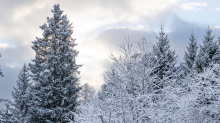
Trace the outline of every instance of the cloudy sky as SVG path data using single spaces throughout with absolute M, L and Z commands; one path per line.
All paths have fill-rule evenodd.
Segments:
M 156 37 L 161 24 L 164 24 L 170 40 L 171 47 L 179 56 L 179 62 L 181 62 L 188 42 L 188 37 L 192 30 L 198 38 L 196 39 L 201 45 L 203 35 L 208 25 L 213 29 L 213 34 L 217 37 L 220 33 L 220 0 L 64 0 L 12 0 L 0 0 L 0 52 L 2 56 L 0 59 L 0 64 L 4 77 L 0 78 L 0 98 L 11 98 L 11 92 L 16 84 L 17 76 L 21 68 L 24 63 L 29 64 L 34 57 L 34 53 L 31 48 L 32 42 L 38 37 L 42 37 L 42 30 L 38 27 L 46 23 L 46 17 L 52 17 L 51 9 L 53 9 L 53 5 L 60 3 L 60 8 L 62 9 L 74 26 L 74 32 L 73 36 L 78 44 L 76 48 L 80 53 L 77 59 L 77 63 L 84 66 L 80 68 L 81 74 L 81 84 L 87 82 L 98 90 L 103 82 L 103 73 L 109 69 L 111 62 L 109 58 L 110 51 L 117 55 L 119 54 L 119 50 L 117 44 L 123 43 L 129 35 L 131 41 L 135 42 L 144 36 L 149 41 L 153 43 L 157 42 Z

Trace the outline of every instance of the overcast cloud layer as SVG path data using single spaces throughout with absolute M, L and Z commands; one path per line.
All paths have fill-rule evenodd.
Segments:
M 1 67 L 4 77 L 0 79 L 0 98 L 11 98 L 11 92 L 16 84 L 17 76 L 21 68 L 24 63 L 30 63 L 34 57 L 34 53 L 31 47 L 31 42 L 35 40 L 38 37 L 42 37 L 42 30 L 38 27 L 47 22 L 46 21 L 46 17 L 52 17 L 51 9 L 53 9 L 53 5 L 59 3 L 61 8 L 67 16 L 74 26 L 74 31 L 73 38 L 77 39 L 78 46 L 76 48 L 80 53 L 77 59 L 77 63 L 84 66 L 80 68 L 81 74 L 81 84 L 87 82 L 98 90 L 101 86 L 103 82 L 103 73 L 110 68 L 111 61 L 109 57 L 111 51 L 116 55 L 120 54 L 117 44 L 123 43 L 125 38 L 129 37 L 131 41 L 135 42 L 144 36 L 149 41 L 153 43 L 157 42 L 156 37 L 161 24 L 164 24 L 170 40 L 171 48 L 174 49 L 179 56 L 179 62 L 181 62 L 188 43 L 188 37 L 192 31 L 192 28 L 197 37 L 197 41 L 201 44 L 203 35 L 208 25 L 213 29 L 213 34 L 218 36 L 220 32 L 220 18 L 218 18 L 220 11 L 220 6 L 216 6 L 218 1 L 212 0 L 213 1 L 199 0 L 118 0 L 113 0 L 109 1 L 105 0 L 70 0 L 66 1 L 56 0 L 18 0 L 0 0 L 0 15 L 1 19 L 0 24 L 0 52 L 2 55 L 0 62 Z

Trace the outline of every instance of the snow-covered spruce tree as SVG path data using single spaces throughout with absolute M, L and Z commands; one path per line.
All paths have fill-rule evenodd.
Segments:
M 59 3 L 58 5 L 54 5 L 54 9 L 52 10 L 53 16 L 52 18 L 47 18 L 47 23 L 40 27 L 43 31 L 43 38 L 37 38 L 33 43 L 32 49 L 34 50 L 36 54 L 35 59 L 32 60 L 33 63 L 29 64 L 30 70 L 33 74 L 32 77 L 34 84 L 29 90 L 29 96 L 31 98 L 28 111 L 29 115 L 28 118 L 29 122 L 42 122 L 46 123 L 59 122 L 65 123 L 74 121 L 74 115 L 77 111 L 76 108 L 79 104 L 77 99 L 78 97 L 78 93 L 82 87 L 79 87 L 79 73 L 78 69 L 81 65 L 76 65 L 76 58 L 79 52 L 75 50 L 76 43 L 74 39 L 70 36 L 73 34 L 72 26 L 67 19 L 67 15 L 62 15 L 63 11 L 60 10 Z
M 190 42 L 189 41 L 187 48 L 186 46 L 187 50 L 186 52 L 185 50 L 185 54 L 183 60 L 184 58 L 184 61 L 180 63 L 176 70 L 177 75 L 179 79 L 178 78 L 177 83 L 183 87 L 185 87 L 189 89 L 187 84 L 188 84 L 186 80 L 184 80 L 189 78 L 187 77 L 190 77 L 197 73 L 195 68 L 195 64 L 198 50 L 199 48 L 197 43 L 196 38 L 193 32 L 192 32 L 190 36 L 189 38 L 188 36 L 188 38 Z
M 3 77 L 3 73 L 1 72 L 1 68 L 0 70 L 0 76 Z M 1 53 L 0 56 L 1 58 Z
M 9 121 L 15 123 L 24 123 L 26 122 L 26 118 L 28 107 L 27 90 L 31 83 L 30 82 L 30 76 L 28 71 L 28 67 L 24 64 L 18 76 L 17 85 L 17 87 L 14 87 L 14 91 L 12 92 L 12 96 L 14 100 L 14 102 L 7 100 L 3 100 L 1 101 L 5 102 L 6 109 L 1 111 L 1 116 L 4 121 Z
M 6 108 L 1 110 L 0 113 L 0 122 L 3 123 L 22 123 L 20 122 L 15 122 L 16 120 L 14 117 L 12 112 L 10 111 L 13 111 L 14 108 L 12 106 L 12 102 L 11 102 L 7 100 L 3 100 L 7 103 L 5 103 Z
M 156 81 L 155 84 L 156 85 L 155 88 L 156 90 L 164 87 L 165 85 L 166 84 L 160 81 L 161 80 L 166 78 L 170 78 L 173 73 L 175 69 L 175 65 L 177 61 L 177 55 L 175 55 L 175 51 L 171 51 L 169 41 L 168 36 L 165 32 L 163 28 L 165 27 L 162 24 L 160 29 L 159 36 L 160 37 L 156 37 L 159 41 L 153 47 L 153 51 L 155 66 L 154 65 L 153 75 L 156 75 L 158 77 L 159 81 Z
M 26 64 L 24 64 L 18 76 L 17 87 L 14 87 L 14 91 L 12 92 L 12 96 L 14 100 L 14 102 L 12 104 L 14 108 L 11 112 L 12 112 L 13 116 L 16 120 L 15 122 L 24 123 L 26 121 L 26 117 L 28 108 L 28 100 L 27 95 L 28 97 L 27 93 L 28 89 L 30 86 L 31 85 L 30 80 L 30 76 L 28 68 Z
M 218 63 L 220 59 L 220 51 L 218 45 L 216 41 L 214 41 L 214 37 L 216 36 L 212 36 L 212 28 L 211 30 L 208 26 L 207 30 L 205 30 L 206 33 L 204 35 L 203 44 L 201 47 L 200 45 L 200 49 L 197 56 L 196 63 L 196 68 L 199 73 L 204 71 L 204 67 L 208 67 L 210 64 L 214 63 Z
M 196 37 L 195 37 L 193 32 L 192 32 L 189 38 L 190 42 L 189 41 L 189 46 L 187 47 L 187 51 L 185 53 L 184 58 L 186 66 L 188 69 L 189 70 L 191 70 L 193 67 L 194 66 L 197 55 L 197 51 L 199 47 L 198 47 L 196 39 Z

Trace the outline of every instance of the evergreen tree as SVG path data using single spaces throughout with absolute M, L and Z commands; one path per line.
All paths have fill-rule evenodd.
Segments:
M 14 117 L 16 118 L 17 122 L 21 122 L 24 123 L 26 121 L 25 118 L 27 114 L 28 106 L 27 91 L 31 84 L 30 81 L 30 75 L 28 71 L 28 67 L 24 64 L 19 74 L 17 83 L 17 87 L 14 87 L 14 91 L 12 92 L 12 96 L 14 100 L 13 107 L 14 105 L 14 108 L 12 112 Z
M 188 47 L 187 48 L 187 52 L 185 52 L 184 58 L 186 66 L 188 69 L 188 70 L 192 69 L 194 64 L 195 64 L 195 59 L 196 61 L 198 47 L 196 39 L 196 37 L 195 37 L 193 32 L 192 32 L 189 38 L 190 42 Z
M 0 112 L 0 122 L 3 123 L 22 123 L 20 122 L 15 122 L 15 118 L 13 117 L 13 113 L 10 111 L 13 111 L 12 104 L 10 101 L 6 100 L 5 99 L 6 104 L 5 102 L 6 109 L 2 109 Z
M 206 33 L 204 35 L 203 44 L 204 45 L 200 46 L 200 48 L 196 61 L 196 66 L 197 70 L 199 73 L 204 71 L 204 67 L 208 67 L 209 65 L 213 63 L 217 63 L 220 59 L 220 53 L 219 48 L 217 42 L 214 41 L 214 37 L 216 36 L 212 36 L 212 28 L 211 30 L 208 26 L 207 30 L 205 30 Z
M 1 72 L 1 68 L 0 70 L 0 76 L 3 77 L 3 73 Z M 1 58 L 1 53 L 0 56 Z
M 52 10 L 53 16 L 52 18 L 47 18 L 47 23 L 40 27 L 43 31 L 43 38 L 37 38 L 33 43 L 32 49 L 34 50 L 36 54 L 35 59 L 32 60 L 33 64 L 29 64 L 34 84 L 35 85 L 30 88 L 29 97 L 33 97 L 32 98 L 29 104 L 30 108 L 28 109 L 29 114 L 28 118 L 29 122 L 42 122 L 46 123 L 55 122 L 60 122 L 65 123 L 74 121 L 74 113 L 76 113 L 76 108 L 79 104 L 77 100 L 79 91 L 82 87 L 79 87 L 79 79 L 78 75 L 79 73 L 78 69 L 81 65 L 76 65 L 76 59 L 78 52 L 74 48 L 77 44 L 75 43 L 75 39 L 71 38 L 71 36 L 73 33 L 72 26 L 67 19 L 67 15 L 62 15 L 63 11 L 61 11 L 59 5 L 54 5 L 54 9 Z
M 1 111 L 1 116 L 4 122 L 10 122 L 8 121 L 15 123 L 22 123 L 26 122 L 26 118 L 25 118 L 27 114 L 28 107 L 27 90 L 31 83 L 28 81 L 30 81 L 29 77 L 30 77 L 28 70 L 28 67 L 24 64 L 18 76 L 17 87 L 14 87 L 14 91 L 12 92 L 12 96 L 14 100 L 14 102 L 7 100 L 2 99 L 3 102 L 5 102 L 6 109 Z
M 163 29 L 164 27 L 165 26 L 161 25 L 161 29 L 159 33 L 159 37 L 155 37 L 159 40 L 153 47 L 153 53 L 155 57 L 154 56 L 155 67 L 154 65 L 153 75 L 156 75 L 158 79 L 164 79 L 167 77 L 170 78 L 174 71 L 175 65 L 177 61 L 177 55 L 175 55 L 175 51 L 171 51 L 169 41 L 168 36 Z M 160 81 L 155 82 L 156 87 L 155 89 L 163 88 L 165 83 L 161 82 Z

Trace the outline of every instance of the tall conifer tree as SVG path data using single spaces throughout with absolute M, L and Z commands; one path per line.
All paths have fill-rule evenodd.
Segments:
M 158 79 L 164 79 L 166 77 L 171 77 L 171 76 L 175 69 L 175 65 L 177 61 L 177 57 L 178 57 L 175 53 L 175 51 L 171 51 L 169 41 L 168 36 L 165 32 L 163 28 L 165 27 L 162 25 L 161 24 L 161 29 L 159 33 L 159 37 L 155 37 L 159 40 L 153 47 L 153 51 L 155 64 L 153 72 L 153 74 L 157 76 Z M 165 83 L 164 83 L 159 80 L 160 81 L 155 82 L 156 87 L 155 89 L 163 88 Z
M 35 59 L 32 60 L 33 64 L 29 64 L 31 71 L 33 75 L 34 86 L 31 87 L 29 94 L 30 97 L 32 97 L 30 104 L 28 121 L 29 120 L 30 122 L 45 123 L 59 122 L 63 123 L 70 122 L 74 121 L 74 113 L 76 113 L 76 108 L 78 105 L 77 96 L 78 98 L 78 93 L 81 88 L 79 85 L 79 79 L 78 75 L 79 73 L 78 69 L 81 65 L 76 65 L 76 58 L 79 52 L 74 49 L 76 45 L 75 40 L 71 36 L 73 33 L 72 26 L 67 19 L 67 15 L 62 15 L 63 11 L 61 11 L 59 5 L 54 5 L 54 9 L 52 10 L 53 16 L 52 18 L 47 18 L 47 23 L 40 27 L 43 31 L 43 38 L 37 38 L 33 43 L 32 49 L 34 50 L 36 54 Z
M 196 37 L 195 37 L 193 32 L 192 32 L 189 38 L 190 42 L 189 41 L 189 46 L 187 47 L 187 51 L 185 53 L 184 57 L 185 63 L 188 69 L 188 70 L 192 69 L 194 64 L 195 64 L 195 62 L 197 55 L 198 48 L 199 48 L 197 44 Z
M 14 91 L 12 92 L 12 96 L 14 100 L 14 102 L 7 100 L 2 100 L 7 103 L 5 104 L 6 108 L 6 109 L 1 111 L 0 114 L 0 115 L 2 118 L 2 122 L 6 122 L 21 123 L 25 123 L 26 121 L 26 117 L 28 108 L 28 104 L 27 91 L 31 84 L 30 81 L 30 75 L 28 71 L 28 67 L 24 64 L 18 76 L 17 85 L 18 86 L 14 87 Z
M 15 117 L 17 122 L 25 122 L 26 120 L 25 116 L 26 118 L 28 108 L 28 104 L 27 91 L 31 84 L 30 81 L 30 76 L 28 68 L 26 64 L 24 64 L 19 74 L 17 83 L 17 87 L 14 87 L 14 91 L 12 92 L 12 96 L 14 100 L 13 107 L 14 105 L 14 108 L 12 112 L 13 116 Z
M 196 61 L 196 67 L 198 72 L 202 72 L 204 71 L 204 67 L 208 67 L 211 63 L 217 63 L 220 59 L 220 53 L 218 45 L 216 41 L 214 41 L 215 36 L 212 36 L 212 29 L 211 29 L 208 27 L 205 34 L 204 35 L 203 44 L 204 45 L 200 46 L 200 48 Z

